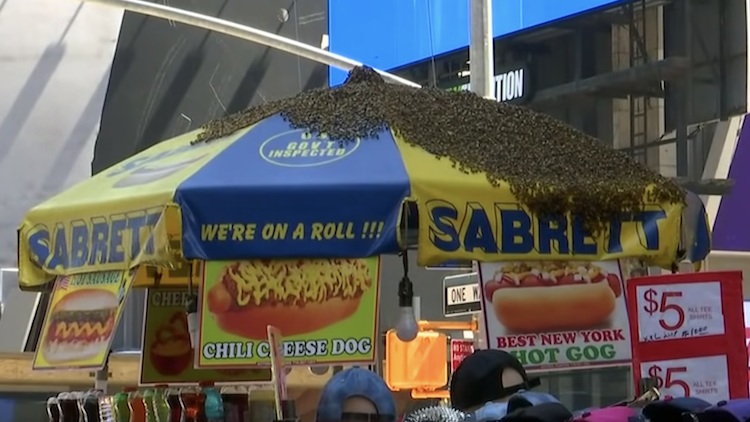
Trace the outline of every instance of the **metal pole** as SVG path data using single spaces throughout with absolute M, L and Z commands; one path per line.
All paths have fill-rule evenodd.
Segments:
M 685 75 L 682 75 L 681 79 L 675 82 L 675 90 L 674 94 L 677 107 L 675 123 L 676 151 L 676 169 L 678 177 L 684 177 L 691 181 L 695 181 L 692 165 L 691 141 L 688 137 L 688 130 L 690 109 L 688 92 L 690 81 L 688 80 L 690 72 L 688 70 Z M 690 21 L 688 0 L 682 0 L 675 4 L 684 29 L 680 52 L 683 57 L 689 57 L 690 47 L 691 22 Z
M 494 77 L 494 59 L 493 42 L 492 19 L 492 0 L 469 0 L 470 4 L 470 37 L 469 56 L 470 62 L 469 66 L 470 70 L 470 90 L 475 93 L 486 98 L 495 98 Z
M 693 117 L 693 97 L 694 93 L 693 86 L 693 68 L 694 64 L 693 59 L 693 31 L 694 27 L 692 17 L 692 0 L 681 0 L 684 4 L 684 36 L 683 40 L 684 44 L 684 55 L 688 60 L 689 65 L 683 78 L 684 84 L 684 99 L 686 134 Z M 702 133 L 687 140 L 686 147 L 688 150 L 688 164 L 687 175 L 690 181 L 693 181 L 702 179 L 703 153 Z
M 250 41 L 344 70 L 349 70 L 363 64 L 358 62 L 313 46 L 309 45 L 268 32 L 213 17 L 160 4 L 137 0 L 83 0 L 90 3 L 95 3 L 122 8 L 129 11 L 173 21 L 205 29 Z M 422 86 L 406 79 L 375 69 L 388 82 L 406 85 L 417 88 Z
M 484 326 L 484 322 L 480 314 L 474 314 L 471 321 L 476 322 L 476 330 L 473 334 L 474 351 L 479 350 L 487 349 L 488 347 L 486 340 L 486 327 Z M 472 261 L 472 272 L 476 272 L 478 276 L 477 278 L 479 281 L 479 273 L 480 269 L 478 261 Z M 482 287 L 480 284 L 480 288 Z
M 108 377 L 109 368 L 108 365 L 108 357 L 103 368 L 95 372 L 95 380 L 94 389 L 99 390 L 106 394 L 107 393 Z
M 480 96 L 491 99 L 495 99 L 494 72 L 494 52 L 492 22 L 492 0 L 470 0 L 470 44 L 469 48 L 470 90 Z M 475 350 L 486 349 L 487 345 L 485 341 L 485 328 L 481 318 L 476 318 L 477 324 L 477 330 L 474 334 L 474 344 Z M 473 271 L 479 272 L 478 262 L 473 261 Z

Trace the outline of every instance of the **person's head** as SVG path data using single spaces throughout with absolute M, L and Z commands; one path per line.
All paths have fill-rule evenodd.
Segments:
M 376 373 L 360 368 L 350 368 L 335 374 L 324 386 L 318 406 L 316 417 L 316 422 L 396 422 L 395 402 L 391 393 L 384 381 Z
M 527 390 L 538 385 L 539 379 L 529 379 L 521 363 L 513 356 L 505 351 L 497 350 L 479 350 L 466 357 L 458 367 L 451 378 L 450 387 L 450 398 L 453 406 L 464 412 L 473 412 L 489 403 L 495 403 L 497 408 L 492 412 L 504 412 L 506 408 L 505 403 L 513 394 L 522 390 Z

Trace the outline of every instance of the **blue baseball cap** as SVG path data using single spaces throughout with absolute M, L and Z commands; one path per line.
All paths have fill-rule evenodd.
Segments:
M 539 392 L 522 391 L 513 395 L 508 401 L 508 413 L 515 411 L 517 409 L 525 407 L 529 407 L 544 403 L 559 403 L 559 400 L 555 397 L 547 393 Z
M 316 417 L 316 422 L 335 422 L 343 420 L 343 405 L 349 398 L 361 397 L 371 401 L 374 405 L 378 413 L 377 422 L 396 422 L 396 411 L 395 402 L 391 392 L 381 377 L 371 371 L 362 368 L 354 367 L 342 371 L 334 375 L 326 384 L 323 389 L 319 402 Z
M 733 399 L 735 400 L 721 401 L 714 406 L 709 407 L 696 415 L 700 422 L 745 422 L 750 420 L 750 399 Z

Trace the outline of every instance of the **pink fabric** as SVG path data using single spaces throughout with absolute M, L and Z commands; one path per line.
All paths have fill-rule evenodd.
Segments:
M 575 422 L 628 422 L 629 418 L 637 416 L 637 412 L 630 408 L 622 406 L 612 407 L 593 410 L 589 412 L 584 413 L 573 420 Z

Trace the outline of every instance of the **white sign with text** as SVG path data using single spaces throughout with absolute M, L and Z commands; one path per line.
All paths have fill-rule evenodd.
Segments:
M 728 369 L 726 356 L 713 356 L 671 360 L 644 362 L 641 365 L 641 377 L 654 377 L 661 394 L 676 397 L 696 397 L 712 403 L 716 403 L 730 398 L 728 380 Z
M 724 334 L 724 319 L 722 306 L 721 287 L 719 282 L 708 282 L 704 283 L 682 283 L 648 286 L 637 286 L 636 293 L 639 333 L 640 341 L 645 342 L 689 338 Z

